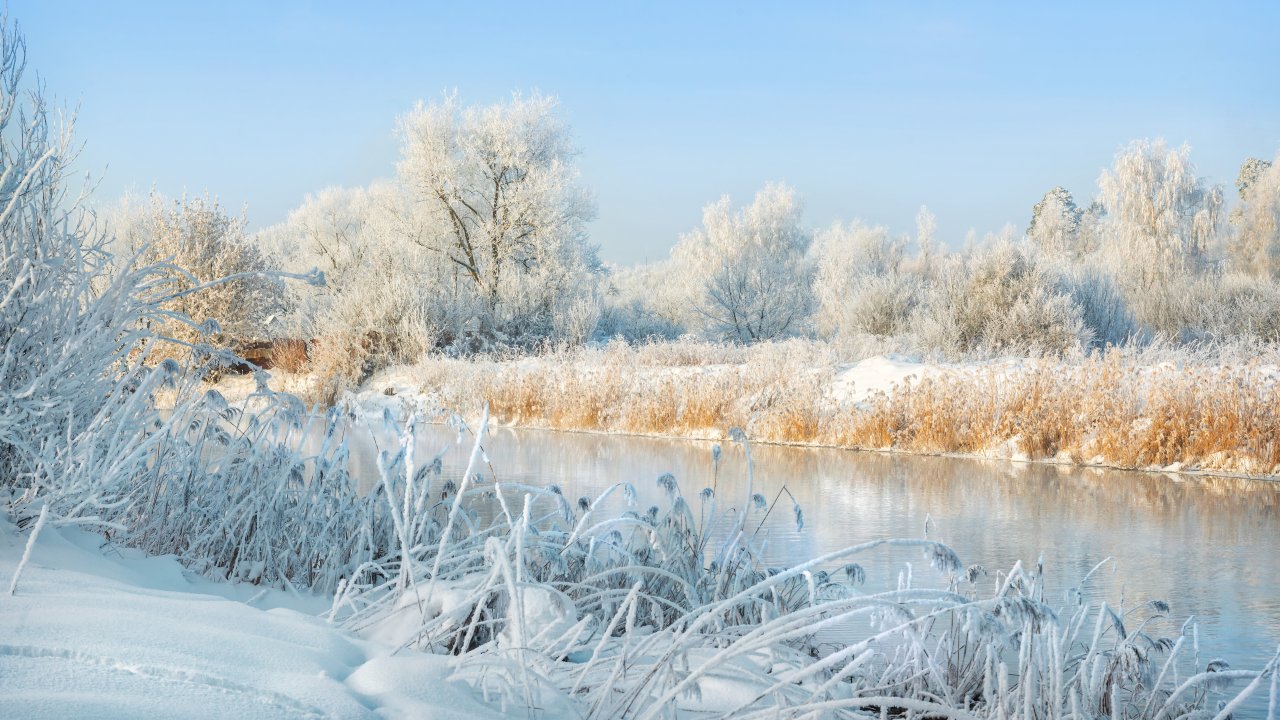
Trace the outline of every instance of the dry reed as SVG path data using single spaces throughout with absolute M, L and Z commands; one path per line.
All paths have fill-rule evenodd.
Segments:
M 755 441 L 925 453 L 960 453 L 1136 468 L 1197 469 L 1265 476 L 1280 472 L 1280 370 L 1245 357 L 1165 348 L 1161 351 L 1125 349 L 1082 357 L 987 361 L 941 368 L 882 393 L 855 401 L 834 393 L 834 382 L 844 369 L 837 351 L 822 344 L 795 341 L 744 348 L 687 343 L 554 350 L 536 357 L 471 359 L 428 358 L 415 366 L 420 390 L 442 407 L 467 408 L 483 397 L 500 423 L 553 429 L 718 438 L 730 427 L 742 427 Z

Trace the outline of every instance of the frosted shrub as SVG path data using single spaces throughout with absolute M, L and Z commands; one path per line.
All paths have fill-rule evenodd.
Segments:
M 1198 342 L 1206 340 L 1224 340 L 1235 337 L 1248 337 L 1266 341 L 1277 340 L 1277 289 L 1274 281 L 1234 272 L 1212 270 L 1201 274 L 1180 274 L 1172 276 L 1141 293 L 1132 296 L 1130 303 L 1135 315 L 1144 318 L 1146 326 L 1162 337 L 1181 342 Z
M 921 284 L 917 278 L 907 274 L 895 272 L 887 275 L 868 275 L 857 278 L 849 286 L 849 296 L 846 300 L 841 324 L 844 334 L 864 333 L 880 337 L 889 337 L 907 332 L 911 314 L 919 302 Z
M 160 327 L 194 332 L 195 322 L 181 312 L 190 299 L 203 309 L 225 278 L 198 283 L 189 272 L 169 263 L 145 263 L 127 255 L 112 258 L 107 236 L 95 229 L 62 184 L 73 154 L 68 128 L 57 128 L 37 92 L 17 123 L 18 92 L 25 48 L 20 36 L 7 25 L 0 33 L 0 279 L 0 481 L 13 512 L 21 516 L 36 509 L 53 525 L 81 524 L 156 553 L 176 553 L 193 566 L 254 581 L 295 582 L 324 589 L 385 545 L 381 514 L 363 514 L 345 475 L 345 450 L 332 440 L 311 460 L 297 449 L 304 418 L 299 401 L 270 396 L 272 410 L 259 414 L 231 408 L 217 394 L 201 395 L 195 387 L 208 367 L 184 366 L 172 359 L 148 364 L 157 348 L 174 341 L 156 332 Z M 158 226 L 175 234 L 157 237 L 197 265 L 256 268 L 245 257 L 214 260 L 205 255 L 226 249 L 228 221 L 213 208 L 197 201 L 159 212 Z M 195 355 L 222 359 L 214 348 L 197 346 Z M 257 273 L 230 281 L 259 279 Z
M 999 352 L 1065 352 L 1076 349 L 1090 339 L 1079 308 L 1074 304 L 1070 295 L 1059 290 L 1026 249 L 1007 240 L 979 250 L 964 259 L 952 259 L 943 267 L 915 318 L 913 326 L 925 346 L 964 354 L 978 349 Z
M 377 369 L 396 363 L 408 363 L 437 347 L 452 325 L 461 325 L 463 321 L 448 316 L 446 311 L 459 309 L 457 305 L 440 302 L 440 297 L 415 284 L 413 277 L 396 266 L 392 258 L 382 257 L 362 271 L 349 274 L 344 284 L 315 299 L 312 316 L 302 324 L 305 336 L 310 338 L 309 371 L 320 383 L 319 399 L 330 401 L 344 390 L 359 384 Z
M 856 222 L 847 227 L 838 224 L 818 236 L 811 251 L 817 263 L 813 289 L 816 301 L 815 324 L 818 333 L 828 337 L 847 337 L 862 333 L 882 337 L 901 334 L 907 330 L 908 320 L 919 298 L 921 280 L 903 270 L 904 242 L 892 239 L 883 227 L 870 228 Z
M 1061 275 L 1060 283 L 1070 295 L 1074 305 L 1079 309 L 1083 326 L 1095 347 L 1119 346 L 1144 337 L 1129 308 L 1124 293 L 1111 274 L 1102 269 L 1088 264 L 1070 263 L 1056 269 Z
M 621 338 L 630 342 L 672 341 L 684 334 L 682 326 L 655 313 L 652 308 L 639 299 L 632 299 L 626 302 L 620 302 L 611 298 L 602 309 L 597 327 L 597 334 L 604 338 Z
M 126 208 L 112 228 L 119 241 L 118 255 L 123 259 L 134 257 L 143 264 L 166 263 L 176 297 L 165 304 L 165 310 L 180 315 L 153 328 L 157 333 L 185 344 L 214 340 L 227 347 L 238 342 L 270 339 L 285 308 L 285 291 L 282 282 L 268 272 L 275 269 L 274 262 L 244 232 L 244 219 L 232 217 L 214 200 L 207 198 L 185 198 L 171 203 L 153 194 L 146 207 L 135 212 Z M 181 345 L 171 344 L 160 347 L 161 355 L 182 349 Z M 216 322 L 217 332 L 204 332 L 209 321 Z M 231 276 L 239 276 L 227 282 L 213 282 Z
M 63 183 L 75 153 L 68 127 L 59 126 L 38 92 L 22 96 L 25 43 L 6 21 L 0 29 L 0 252 L 0 487 L 16 490 L 19 505 L 48 498 L 57 517 L 91 517 L 122 498 L 122 489 L 115 484 L 120 474 L 141 469 L 146 463 L 147 424 L 155 417 L 137 392 L 169 381 L 176 369 L 168 364 L 151 370 L 140 364 L 150 336 L 145 328 L 167 320 L 160 303 L 172 296 L 172 267 L 139 267 L 125 259 L 113 268 L 106 237 L 95 230 Z M 112 444 L 99 441 L 104 435 L 116 439 Z
M 680 319 L 684 313 L 678 293 L 672 290 L 674 269 L 665 261 L 632 267 L 610 269 L 608 288 L 604 298 L 598 328 L 599 335 L 606 338 L 620 337 L 631 342 L 644 342 L 654 340 L 674 340 L 687 332 Z
M 1215 273 L 1198 280 L 1191 289 L 1190 300 L 1194 310 L 1195 326 L 1200 332 L 1214 339 L 1241 337 L 1255 338 L 1266 343 L 1280 342 L 1280 286 L 1275 281 L 1237 273 L 1228 273 L 1220 275 Z
M 567 342 L 573 345 L 582 345 L 595 333 L 600 322 L 602 311 L 601 303 L 598 298 L 586 296 L 574 299 L 553 314 L 553 338 Z

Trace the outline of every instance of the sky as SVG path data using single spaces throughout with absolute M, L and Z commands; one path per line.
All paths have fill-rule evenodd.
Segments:
M 1066 186 L 1082 205 L 1095 193 L 1097 175 L 1130 140 L 1152 137 L 1189 145 L 1201 175 L 1230 188 L 1245 157 L 1274 157 L 1280 149 L 1280 3 L 577 2 L 573 3 L 76 2 L 59 0 L 9 0 L 8 7 L 28 41 L 28 67 L 62 105 L 76 111 L 81 168 L 97 181 L 96 202 L 110 205 L 125 193 L 210 194 L 246 214 L 252 229 L 281 222 L 310 192 L 393 177 L 398 153 L 395 120 L 420 100 L 430 102 L 453 90 L 466 104 L 490 104 L 535 91 L 554 96 L 578 146 L 581 180 L 596 196 L 598 218 L 588 227 L 605 260 L 621 264 L 662 259 L 681 234 L 699 226 L 702 207 L 725 194 L 743 205 L 767 182 L 786 182 L 805 200 L 805 221 L 817 229 L 854 218 L 909 234 L 922 204 L 937 215 L 939 241 L 958 247 L 967 231 L 996 232 L 1007 222 L 1023 229 L 1035 202 L 1054 185 Z

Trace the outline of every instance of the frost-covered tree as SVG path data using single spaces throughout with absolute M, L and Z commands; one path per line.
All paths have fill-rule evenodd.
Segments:
M 283 283 L 273 273 L 277 265 L 245 232 L 245 218 L 230 215 L 214 199 L 185 197 L 172 203 L 153 193 L 145 207 L 135 211 L 125 208 L 113 229 L 126 257 L 135 256 L 145 263 L 167 263 L 179 293 L 165 306 L 183 319 L 166 322 L 156 332 L 183 343 L 194 343 L 207 333 L 223 343 L 271 338 L 285 308 Z M 219 332 L 203 333 L 192 327 L 188 319 L 209 330 L 214 322 Z M 226 282 L 214 282 L 230 276 L 237 278 Z
M 1237 185 L 1242 202 L 1232 214 L 1233 235 L 1229 242 L 1230 259 L 1236 271 L 1256 277 L 1270 279 L 1280 277 L 1280 164 L 1250 158 L 1242 167 Z
M 1236 185 L 1239 195 L 1243 200 L 1248 189 L 1261 175 L 1269 170 L 1273 167 L 1273 162 L 1252 157 L 1246 159 L 1242 165 L 1237 178 Z
M 920 278 L 902 269 L 905 252 L 905 240 L 892 238 L 885 227 L 871 227 L 855 222 L 848 226 L 838 223 L 815 238 L 811 252 L 816 267 L 813 290 L 816 307 L 814 321 L 818 334 L 837 337 L 863 333 L 881 336 L 891 336 L 904 332 L 921 286 Z
M 365 228 L 373 217 L 374 192 L 361 188 L 330 187 L 307 196 L 299 207 L 290 212 L 285 222 L 259 233 L 258 242 L 285 262 L 300 266 L 321 268 L 330 283 L 339 282 L 342 276 L 359 268 L 374 250 Z
M 432 105 L 420 105 L 399 120 L 403 156 L 397 169 L 420 223 L 409 237 L 447 266 L 461 292 L 479 299 L 484 306 L 484 320 L 496 331 L 512 338 L 553 335 L 566 312 L 584 318 L 583 307 L 595 294 L 601 269 L 594 247 L 588 242 L 585 224 L 595 213 L 589 194 L 577 183 L 576 152 L 566 128 L 555 113 L 555 100 L 537 95 L 483 108 L 462 108 L 453 95 Z
M 1203 267 L 1219 230 L 1224 203 L 1222 190 L 1196 175 L 1196 168 L 1189 160 L 1190 146 L 1171 149 L 1162 141 L 1141 140 L 1133 143 L 1116 157 L 1113 167 L 1103 171 L 1099 179 L 1100 201 L 1106 212 L 1106 251 L 1133 289 L 1144 290 L 1175 275 Z
M 671 292 L 672 280 L 676 275 L 669 260 L 630 267 L 610 267 L 608 286 L 604 298 L 599 327 L 600 334 L 607 338 L 619 337 L 630 342 L 640 342 L 654 340 L 673 340 L 686 333 L 678 293 Z
M 1095 256 L 1103 246 L 1107 220 L 1106 209 L 1100 202 L 1095 199 L 1086 207 L 1081 210 L 1075 240 L 1080 255 L 1086 257 Z
M 1032 217 L 1027 230 L 1027 236 L 1038 250 L 1049 255 L 1071 257 L 1077 257 L 1082 253 L 1078 241 L 1080 227 L 1083 211 L 1077 207 L 1071 194 L 1064 188 L 1058 186 L 1051 189 L 1033 208 Z
M 935 241 L 936 227 L 936 217 L 927 207 L 922 205 L 919 209 L 916 218 L 916 240 L 921 266 L 927 272 L 936 254 Z
M 780 338 L 801 331 L 810 310 L 810 273 L 806 258 L 812 235 L 801 224 L 802 205 L 792 188 L 772 183 L 758 192 L 752 204 L 734 213 L 727 195 L 704 209 L 702 227 L 682 237 L 672 252 L 673 266 L 684 274 L 681 283 L 689 312 L 687 324 L 710 336 L 738 342 L 751 342 Z
M 1090 333 L 1084 324 L 1080 309 L 1036 260 L 1030 249 L 1013 241 L 1012 233 L 1006 232 L 999 238 L 993 237 L 967 257 L 950 257 L 930 287 L 912 323 L 912 328 L 927 347 L 953 353 L 987 352 L 1062 352 L 1074 349 L 1090 341 Z
M 317 319 L 332 312 L 336 298 L 343 298 L 343 302 L 368 306 L 377 304 L 385 295 L 385 286 L 396 284 L 396 279 L 385 274 L 389 270 L 399 273 L 414 265 L 417 252 L 395 236 L 390 219 L 397 212 L 398 190 L 386 184 L 376 184 L 368 188 L 329 188 L 306 197 L 302 205 L 290 212 L 285 222 L 262 230 L 256 236 L 257 243 L 287 270 L 299 273 L 315 266 L 325 272 L 326 284 L 321 287 L 290 284 L 292 310 L 287 332 L 294 337 L 315 338 L 334 333 L 347 334 L 351 327 L 338 327 Z M 399 258 L 399 263 L 389 262 L 390 257 Z M 381 329 L 364 327 L 361 332 Z

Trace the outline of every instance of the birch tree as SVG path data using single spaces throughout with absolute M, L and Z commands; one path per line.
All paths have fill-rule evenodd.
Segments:
M 1119 267 L 1138 289 L 1145 289 L 1176 274 L 1196 270 L 1204 264 L 1220 227 L 1224 202 L 1222 190 L 1199 177 L 1189 157 L 1190 149 L 1186 144 L 1173 150 L 1162 141 L 1141 140 L 1133 143 L 1116 157 L 1113 167 L 1103 171 L 1099 179 L 1100 201 L 1106 212 L 1108 233 L 1107 248 Z

